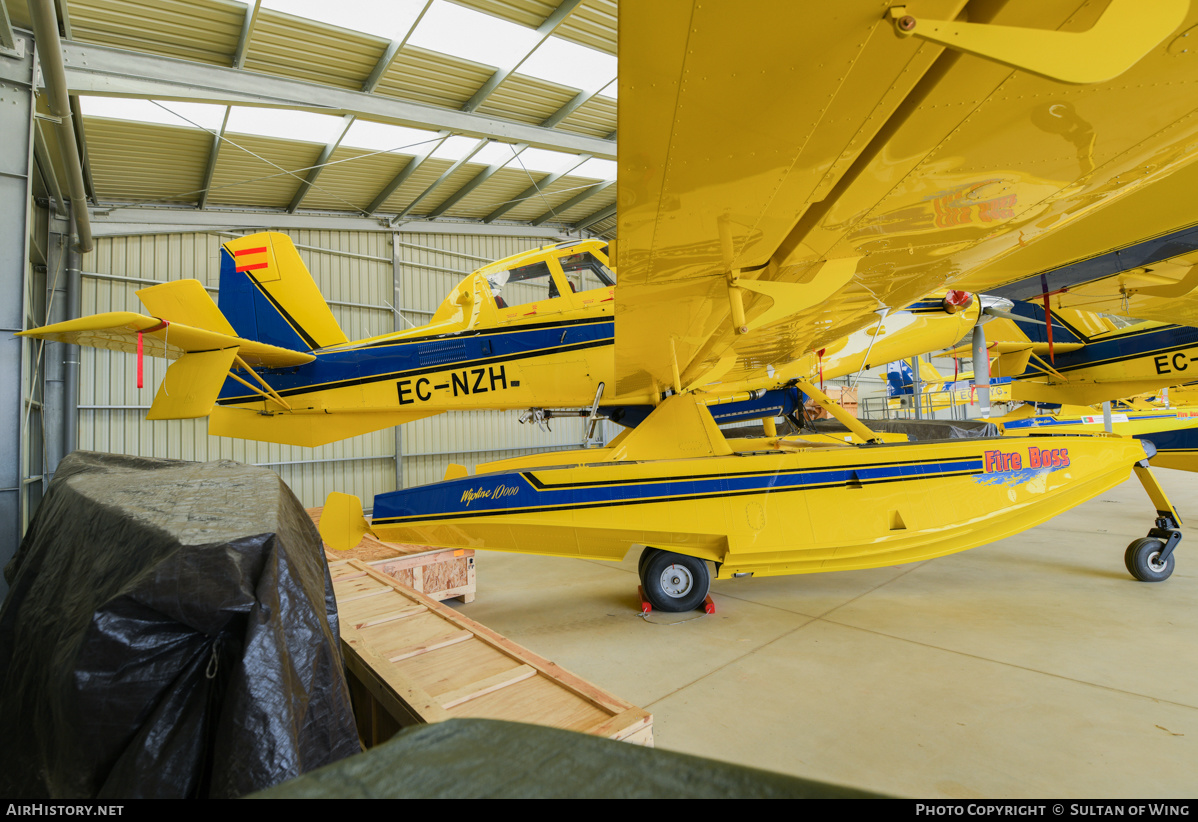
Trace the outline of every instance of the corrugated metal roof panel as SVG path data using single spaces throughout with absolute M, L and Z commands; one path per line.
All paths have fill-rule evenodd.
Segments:
M 519 121 L 539 124 L 576 96 L 579 90 L 524 75 L 513 74 L 495 89 L 478 109 L 480 114 L 502 117 Z
M 451 2 L 535 29 L 557 8 L 558 3 L 551 0 L 451 0 Z
M 555 35 L 613 55 L 617 53 L 617 34 L 618 0 L 584 0 L 555 31 Z
M 230 65 L 238 43 L 246 9 L 244 5 L 223 0 L 72 0 L 67 8 L 73 39 L 218 65 Z
M 563 130 L 605 138 L 617 129 L 617 100 L 599 95 L 595 95 L 561 122 L 557 127 Z
M 505 220 L 531 220 L 571 198 L 590 185 L 595 181 L 576 177 L 565 176 L 540 189 L 501 217 Z
M 481 219 L 512 198 L 516 197 L 530 185 L 529 177 L 523 169 L 503 168 L 495 173 L 492 177 L 456 204 L 445 216 L 473 219 Z
M 616 235 L 617 221 L 617 215 L 613 215 L 588 227 L 589 231 L 598 236 L 608 239 Z
M 323 23 L 262 8 L 248 47 L 245 63 L 245 69 L 351 89 L 360 89 L 387 48 L 389 41 L 380 37 L 330 26 Z
M 346 210 L 346 199 L 362 209 L 369 205 L 388 182 L 396 176 L 411 160 L 411 156 L 388 153 L 376 153 L 361 149 L 341 147 L 330 156 L 330 165 L 325 167 L 303 200 L 301 207 L 305 209 L 316 208 L 335 210 Z
M 453 162 L 448 160 L 429 158 L 382 204 L 378 211 L 385 213 L 398 213 L 413 199 L 421 193 L 445 171 Z M 390 181 L 383 181 L 384 185 Z
M 492 67 L 408 45 L 396 58 L 379 83 L 376 93 L 409 100 L 459 109 L 496 70 Z
M 571 208 L 563 211 L 558 211 L 555 216 L 550 222 L 572 224 L 610 205 L 616 201 L 616 186 L 609 187 L 584 200 Z M 571 192 L 570 197 L 577 195 L 579 191 Z M 594 181 L 582 181 L 585 183 Z
M 412 214 L 427 214 L 484 170 L 486 166 L 475 163 L 466 163 L 460 167 L 418 204 Z
M 317 160 L 323 148 L 322 144 L 304 143 L 247 135 L 233 134 L 222 144 L 213 176 L 209 199 L 211 204 L 230 204 L 266 207 L 284 207 L 288 205 L 307 171 Z M 342 204 L 346 211 L 351 207 L 347 204 Z
M 88 117 L 85 124 L 92 177 L 98 198 L 104 201 L 119 200 L 198 202 L 212 139 L 211 134 L 195 129 Z

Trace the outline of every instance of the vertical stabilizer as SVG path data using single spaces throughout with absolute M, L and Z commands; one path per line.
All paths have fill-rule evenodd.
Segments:
M 219 307 L 239 337 L 299 351 L 308 351 L 348 342 L 289 237 L 280 233 L 269 232 L 250 235 L 222 244 Z

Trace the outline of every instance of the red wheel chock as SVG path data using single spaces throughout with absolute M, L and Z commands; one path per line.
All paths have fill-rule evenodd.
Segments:
M 645 596 L 642 586 L 638 586 L 638 593 L 641 603 L 641 613 L 646 614 L 653 612 L 652 606 Z M 715 605 L 709 593 L 702 604 L 702 610 L 707 614 L 715 614 Z

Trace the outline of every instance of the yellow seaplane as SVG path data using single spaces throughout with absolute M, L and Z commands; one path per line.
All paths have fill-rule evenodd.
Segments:
M 1112 234 L 1088 229 L 1099 216 L 1115 222 L 1135 193 L 1163 185 L 1195 166 L 1198 125 L 1183 89 L 1198 81 L 1198 62 L 1186 57 L 1184 36 L 1198 21 L 1187 0 L 1015 3 L 921 0 L 907 4 L 659 1 L 625 4 L 620 13 L 618 286 L 608 303 L 613 369 L 600 394 L 587 337 L 568 326 L 550 329 L 544 348 L 573 346 L 566 384 L 592 391 L 583 407 L 636 405 L 649 413 L 605 447 L 451 470 L 443 482 L 376 496 L 370 528 L 386 540 L 617 560 L 639 544 L 644 594 L 661 610 L 686 610 L 702 601 L 715 577 L 845 570 L 928 559 L 1007 537 L 1101 493 L 1136 472 L 1156 509 L 1156 527 L 1126 550 L 1127 567 L 1142 581 L 1162 580 L 1172 572 L 1181 520 L 1146 466 L 1151 447 L 1128 437 L 1073 435 L 909 443 L 888 442 L 830 402 L 813 382 L 831 345 L 887 323 L 887 314 L 943 289 L 983 292 L 1051 266 L 1113 253 Z M 314 333 L 306 318 L 295 317 L 312 338 L 287 362 L 269 359 L 291 349 L 278 337 L 252 352 L 233 322 L 216 367 L 196 365 L 212 384 L 198 405 L 256 424 L 255 437 L 291 424 L 293 437 L 317 440 L 352 396 L 388 415 L 434 413 L 433 398 L 484 397 L 489 408 L 560 405 L 553 388 L 501 406 L 500 396 L 552 378 L 527 359 L 516 375 L 500 360 L 472 363 L 468 375 L 447 366 L 462 357 L 500 358 L 493 329 L 437 341 L 421 374 L 370 382 L 371 373 L 330 373 L 308 406 L 250 367 L 303 369 L 340 345 L 346 358 L 361 345 Z M 728 440 L 717 426 L 718 396 L 796 387 L 849 427 L 852 442 L 774 436 Z M 434 325 L 493 308 L 515 326 L 557 320 L 509 302 L 508 279 L 462 285 L 434 318 Z M 336 547 L 354 545 L 367 527 L 355 500 L 339 497 L 326 506 L 321 533 Z M 1137 241 L 1171 227 L 1173 211 L 1141 200 Z M 576 301 L 589 292 L 554 276 L 558 300 Z M 248 271 L 262 259 L 235 247 L 234 268 Z M 245 373 L 241 389 L 226 386 L 230 365 Z M 402 344 L 378 340 L 379 355 L 401 352 Z M 338 437 L 371 429 L 356 427 L 342 421 Z

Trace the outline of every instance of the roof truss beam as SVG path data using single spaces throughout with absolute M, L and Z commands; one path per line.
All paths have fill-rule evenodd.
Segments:
M 341 133 L 336 140 L 328 143 L 324 148 L 305 178 L 301 183 L 287 209 L 288 213 L 294 213 L 299 207 L 302 201 L 313 185 L 333 153 L 345 137 L 356 118 L 352 115 L 345 115 L 343 119 L 344 123 Z
M 376 121 L 417 128 L 443 130 L 480 139 L 487 138 L 552 150 L 587 154 L 605 159 L 616 159 L 616 145 L 612 141 L 478 114 L 442 108 L 302 81 L 66 40 L 63 49 L 69 93 L 268 107 L 292 108 L 338 115 L 351 114 Z
M 485 217 L 483 221 L 488 223 L 501 216 L 508 211 L 522 204 L 526 199 L 543 192 L 543 190 L 591 158 L 584 156 L 579 158 L 577 162 L 562 170 L 548 175 L 539 181 L 534 181 L 532 185 L 527 188 L 516 197 L 504 203 Z
M 413 157 L 400 171 L 380 192 L 366 209 L 367 213 L 372 214 L 376 213 L 388 198 L 421 167 L 450 135 L 448 131 L 439 132 L 437 141 L 429 146 L 423 154 Z
M 614 78 L 609 84 L 594 92 L 582 91 L 540 124 L 544 127 L 553 128 L 586 103 L 616 82 Z
M 589 215 L 573 225 L 573 229 L 582 230 L 615 214 L 617 210 L 617 204 L 614 203 Z
M 489 95 L 525 62 L 532 53 L 536 51 L 573 10 L 580 4 L 583 0 L 563 0 L 558 6 L 542 23 L 535 31 L 539 38 L 535 43 L 516 63 L 508 68 L 496 71 L 463 106 L 462 111 L 474 112 Z
M 250 41 L 258 18 L 261 0 L 255 0 L 252 8 L 247 7 L 242 29 L 239 38 L 239 42 L 232 61 L 232 68 L 239 69 L 243 68 Z
M 493 164 L 482 170 L 473 178 L 460 188 L 427 215 L 431 218 L 439 217 L 484 183 L 511 161 L 505 160 L 500 163 Z M 513 156 L 517 156 L 527 148 L 527 144 L 519 144 L 512 147 Z
M 228 121 L 231 109 L 227 106 L 220 129 L 213 137 L 208 158 L 201 191 L 198 202 L 198 208 L 203 209 L 207 207 L 209 192 L 218 159 L 221 145 L 224 140 L 224 134 Z
M 400 53 L 432 4 L 433 0 L 427 0 L 421 11 L 412 24 L 402 40 L 398 41 L 393 40 L 388 46 L 362 87 L 362 91 L 368 93 L 375 91 L 385 73 Z
M 466 154 L 447 169 L 419 195 L 415 198 L 396 215 L 396 219 L 404 218 L 422 201 L 471 158 L 491 141 L 481 140 Z
M 555 212 L 563 213 L 584 201 L 614 185 L 615 181 L 605 181 L 589 187 L 560 205 L 555 209 L 550 209 L 531 221 L 531 225 L 538 226 L 555 216 Z

